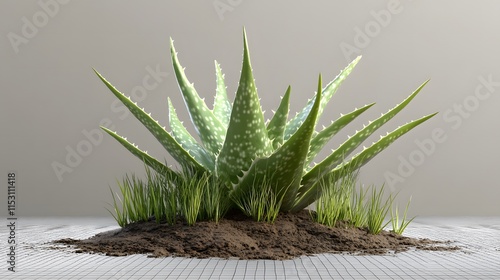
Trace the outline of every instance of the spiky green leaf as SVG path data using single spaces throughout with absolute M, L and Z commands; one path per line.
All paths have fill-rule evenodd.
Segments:
M 268 136 L 271 141 L 273 141 L 273 148 L 276 149 L 283 144 L 284 138 L 284 133 L 287 121 L 289 111 L 291 86 L 289 86 L 287 89 L 285 94 L 282 99 L 278 108 L 273 117 L 267 126 Z
M 235 189 L 244 189 L 251 188 L 256 184 L 271 184 L 275 192 L 282 199 L 281 211 L 287 211 L 293 206 L 300 183 L 303 172 L 305 161 L 309 148 L 309 144 L 314 130 L 320 104 L 321 84 L 321 75 L 319 75 L 318 88 L 316 101 L 311 109 L 310 114 L 292 137 L 281 146 L 268 158 L 260 158 L 254 161 L 250 168 L 240 180 Z M 267 182 L 255 181 L 257 180 L 268 180 Z
M 318 120 L 321 115 L 325 107 L 342 83 L 352 71 L 361 58 L 361 56 L 359 56 L 349 64 L 345 69 L 341 71 L 339 75 L 333 80 L 323 89 L 321 97 L 321 102 L 319 111 L 318 116 Z M 315 101 L 314 97 L 308 101 L 305 107 L 293 118 L 287 124 L 284 137 L 285 141 L 295 132 L 305 119 L 308 115 Z
M 217 83 L 215 99 L 214 100 L 213 113 L 223 126 L 226 130 L 229 123 L 231 111 L 231 104 L 228 98 L 224 79 L 224 75 L 221 70 L 219 64 L 215 60 L 216 76 L 216 83 Z
M 355 134 L 343 143 L 331 154 L 321 162 L 310 170 L 303 178 L 302 183 L 306 188 L 310 187 L 315 180 L 320 177 L 329 172 L 334 168 L 363 142 L 367 138 L 380 127 L 391 119 L 413 100 L 413 99 L 429 81 L 426 81 L 421 85 L 408 97 L 402 102 L 374 121 L 370 123 L 361 130 L 356 132 Z
M 206 151 L 192 136 L 187 130 L 179 119 L 169 97 L 168 99 L 169 113 L 169 122 L 171 130 L 171 134 L 174 139 L 181 145 L 184 150 L 188 151 L 192 155 L 194 159 L 204 166 L 208 170 L 215 171 L 215 157 Z
M 431 118 L 438 113 L 433 113 L 399 127 L 385 136 L 381 137 L 378 141 L 354 156 L 347 162 L 339 165 L 327 175 L 333 178 L 338 179 L 342 177 L 342 175 L 358 169 L 368 162 L 391 144 L 397 139 L 417 126 Z M 311 187 L 299 190 L 300 195 L 291 211 L 298 211 L 313 203 L 318 197 L 320 189 L 318 184 L 313 183 Z
M 193 156 L 189 154 L 189 151 L 184 150 L 180 144 L 176 142 L 170 134 L 155 120 L 128 97 L 119 91 L 112 85 L 99 73 L 94 69 L 95 72 L 101 80 L 111 91 L 129 110 L 133 114 L 153 135 L 172 156 L 176 161 L 184 165 L 191 165 L 194 167 L 204 169 L 200 162 L 197 161 Z
M 144 163 L 152 168 L 160 174 L 166 174 L 164 175 L 170 174 L 176 176 L 178 175 L 175 172 L 165 165 L 160 162 L 156 159 L 147 154 L 147 152 L 141 150 L 135 145 L 131 143 L 125 138 L 112 131 L 105 127 L 101 126 L 103 130 L 115 139 L 134 155 L 144 162 Z
M 432 114 L 428 115 L 414 121 L 408 123 L 399 127 L 393 131 L 383 136 L 375 143 L 374 143 L 369 147 L 364 149 L 360 152 L 354 156 L 352 158 L 347 165 L 348 169 L 354 170 L 358 169 L 369 161 L 395 141 L 397 139 L 417 126 L 431 118 L 437 114 L 437 112 Z M 338 171 L 333 170 L 337 173 Z
M 314 137 L 311 141 L 309 154 L 307 155 L 306 165 L 309 165 L 311 162 L 334 135 L 357 117 L 368 109 L 376 103 L 374 103 L 363 106 L 361 109 L 356 109 L 348 114 L 343 115 L 331 124 L 316 135 Z
M 272 144 L 268 137 L 264 119 L 252 72 L 249 53 L 245 31 L 244 34 L 244 55 L 241 75 L 233 106 L 225 141 L 217 160 L 216 164 L 218 175 L 227 180 L 235 182 L 242 171 L 248 169 L 255 158 L 270 154 L 272 150 Z
M 189 82 L 182 67 L 179 62 L 172 39 L 170 40 L 171 46 L 171 53 L 174 70 L 176 77 L 192 122 L 202 142 L 206 149 L 215 155 L 218 154 L 223 144 L 226 131 L 225 127 L 224 127 L 211 110 L 209 110 L 205 102 L 198 94 L 195 89 L 193 84 Z

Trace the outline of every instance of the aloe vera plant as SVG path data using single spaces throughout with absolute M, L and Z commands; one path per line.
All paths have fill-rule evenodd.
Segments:
M 313 165 L 313 161 L 326 143 L 344 127 L 375 104 L 366 105 L 341 116 L 320 131 L 316 131 L 316 125 L 326 106 L 339 87 L 355 67 L 361 57 L 356 58 L 336 77 L 323 88 L 320 74 L 316 92 L 303 109 L 292 118 L 288 118 L 291 88 L 287 89 L 275 114 L 269 122 L 265 122 L 253 76 L 246 34 L 243 30 L 244 55 L 240 79 L 233 104 L 229 101 L 223 75 L 220 66 L 215 61 L 216 83 L 216 93 L 213 108 L 209 108 L 188 79 L 179 61 L 172 39 L 170 39 L 173 68 L 186 106 L 201 143 L 197 142 L 180 121 L 170 99 L 168 100 L 170 133 L 128 97 L 119 91 L 100 74 L 95 71 L 98 76 L 111 91 L 153 135 L 180 165 L 197 171 L 209 173 L 228 185 L 231 192 L 247 193 L 257 185 L 265 184 L 270 186 L 281 203 L 280 211 L 298 211 L 308 206 L 318 198 L 321 191 L 318 182 L 325 176 L 338 177 L 362 166 L 401 136 L 432 117 L 435 113 L 410 122 L 383 136 L 379 140 L 352 157 L 347 158 L 358 146 L 381 126 L 392 118 L 413 100 L 427 82 L 423 84 L 402 102 L 352 135 L 329 155 L 317 164 Z M 161 173 L 174 177 L 178 173 L 115 132 L 103 127 L 105 131 L 146 164 Z

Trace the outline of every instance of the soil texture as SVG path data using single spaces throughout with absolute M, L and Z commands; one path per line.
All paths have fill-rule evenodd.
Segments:
M 75 249 L 76 253 L 100 253 L 110 256 L 122 256 L 134 254 L 146 254 L 151 257 L 164 257 L 168 256 L 205 258 L 214 257 L 228 259 L 269 259 L 278 260 L 291 259 L 305 255 L 328 253 L 375 254 L 396 253 L 412 249 L 429 250 L 458 250 L 458 247 L 450 245 L 451 241 L 443 242 L 434 241 L 427 239 L 418 239 L 397 235 L 391 232 L 383 231 L 377 235 L 370 234 L 366 229 L 353 227 L 339 222 L 335 228 L 323 226 L 312 221 L 310 212 L 305 210 L 294 214 L 280 214 L 274 224 L 256 222 L 240 213 L 230 213 L 217 224 L 213 222 L 197 222 L 193 227 L 179 221 L 176 225 L 158 224 L 153 221 L 130 224 L 123 228 L 107 232 L 100 233 L 88 239 L 83 240 L 65 239 L 53 241 L 57 244 L 63 244 Z

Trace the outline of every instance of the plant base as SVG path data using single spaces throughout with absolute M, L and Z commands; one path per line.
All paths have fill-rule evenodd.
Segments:
M 230 213 L 217 224 L 213 222 L 198 222 L 191 227 L 179 221 L 176 225 L 158 224 L 153 221 L 131 224 L 121 229 L 98 234 L 86 240 L 63 239 L 54 242 L 76 246 L 76 253 L 102 253 L 109 256 L 121 256 L 135 254 L 147 254 L 152 257 L 162 257 L 171 256 L 205 258 L 209 257 L 247 259 L 271 259 L 276 260 L 291 259 L 305 255 L 328 253 L 381 254 L 402 252 L 413 248 L 424 250 L 458 250 L 458 247 L 449 245 L 450 242 L 440 242 L 427 239 L 417 239 L 401 236 L 384 231 L 377 235 L 368 234 L 367 230 L 338 224 L 336 228 L 330 228 L 313 222 L 309 212 L 305 210 L 294 214 L 280 214 L 274 224 L 256 222 L 238 212 Z

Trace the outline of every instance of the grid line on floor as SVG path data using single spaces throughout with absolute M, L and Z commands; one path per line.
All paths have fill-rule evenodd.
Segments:
M 79 254 L 68 248 L 56 249 L 49 241 L 62 238 L 71 238 L 80 239 L 89 237 L 100 232 L 118 229 L 112 220 L 44 219 L 21 219 L 16 233 L 19 243 L 16 253 L 16 272 L 12 273 L 5 268 L 0 273 L 0 279 L 127 279 L 131 280 L 138 279 L 363 279 L 367 280 L 396 279 L 500 279 L 500 218 L 488 218 L 487 222 L 474 219 L 456 219 L 452 221 L 442 218 L 415 220 L 404 234 L 412 237 L 455 241 L 452 245 L 460 246 L 464 250 L 451 252 L 412 250 L 395 254 L 375 255 L 322 254 L 281 261 L 263 260 L 239 260 L 172 258 L 150 258 L 144 255 L 135 255 L 124 257 L 109 257 L 97 254 Z M 8 245 L 0 246 L 0 255 L 6 257 Z M 3 226 L 0 230 L 0 237 L 9 234 Z

